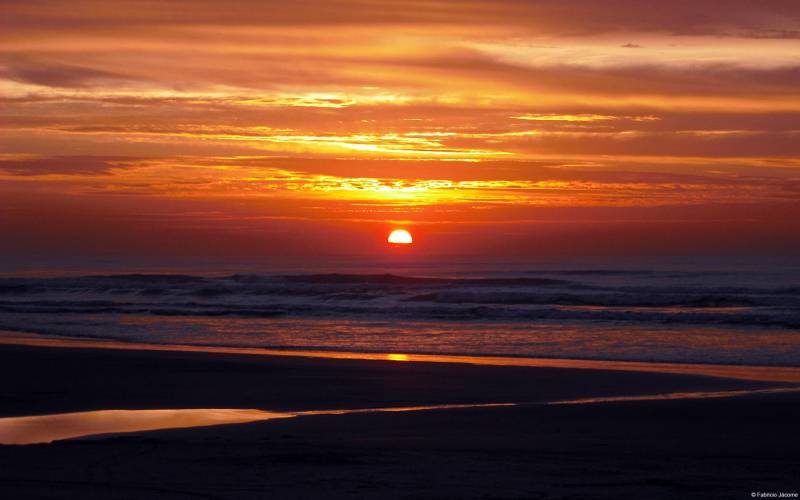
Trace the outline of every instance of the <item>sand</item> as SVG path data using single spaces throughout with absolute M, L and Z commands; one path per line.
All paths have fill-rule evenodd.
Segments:
M 795 394 L 764 394 L 730 398 L 614 402 L 574 405 L 547 405 L 542 402 L 573 399 L 682 392 L 758 389 L 787 384 L 668 373 L 540 367 L 488 366 L 451 363 L 404 362 L 189 352 L 0 345 L 0 413 L 3 417 L 108 409 L 230 408 L 294 411 L 450 404 L 523 402 L 520 406 L 379 413 L 307 416 L 253 423 L 87 438 L 42 445 L 0 446 L 0 498 L 656 498 L 751 498 L 751 492 L 796 491 L 800 490 L 800 433 L 800 397 Z

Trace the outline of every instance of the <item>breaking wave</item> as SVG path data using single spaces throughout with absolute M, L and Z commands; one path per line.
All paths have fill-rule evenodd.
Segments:
M 800 281 L 791 276 L 775 277 L 716 272 L 579 270 L 488 273 L 448 276 L 421 276 L 390 274 L 236 274 L 221 276 L 162 274 L 135 274 L 42 278 L 0 278 L 0 329 L 64 335 L 105 336 L 133 341 L 278 346 L 293 348 L 369 349 L 486 354 L 508 354 L 643 359 L 686 360 L 700 355 L 702 360 L 768 362 L 781 358 L 784 363 L 800 364 Z M 761 338 L 778 334 L 781 347 L 777 351 L 759 347 Z M 703 344 L 688 349 L 679 344 L 688 342 Z

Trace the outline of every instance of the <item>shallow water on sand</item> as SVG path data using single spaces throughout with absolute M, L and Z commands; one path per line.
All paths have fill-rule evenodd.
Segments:
M 293 416 L 291 414 L 279 413 L 248 409 L 163 409 L 159 410 L 105 410 L 22 417 L 0 418 L 0 444 L 24 444 L 47 443 L 54 441 L 92 435 L 137 432 L 161 429 L 196 427 L 225 424 L 242 423 Z
M 27 444 L 48 443 L 59 440 L 98 435 L 128 433 L 167 429 L 174 429 L 244 423 L 301 416 L 324 415 L 336 415 L 358 413 L 419 411 L 429 410 L 508 406 L 512 406 L 512 403 L 484 404 L 442 405 L 379 408 L 327 410 L 296 412 L 275 412 L 253 409 L 168 409 L 146 410 L 104 410 L 20 417 L 0 418 L 0 444 Z
M 800 387 L 779 387 L 775 388 L 742 390 L 681 392 L 646 395 L 602 397 L 531 403 L 508 403 L 454 404 L 396 407 L 320 410 L 296 412 L 275 412 L 253 409 L 171 409 L 149 410 L 104 410 L 20 417 L 0 418 L 0 445 L 42 444 L 60 440 L 101 435 L 130 433 L 157 430 L 202 427 L 229 424 L 237 424 L 296 417 L 326 415 L 341 415 L 363 413 L 373 413 L 508 407 L 527 405 L 563 405 L 617 403 L 622 402 L 739 397 L 750 395 L 800 392 Z

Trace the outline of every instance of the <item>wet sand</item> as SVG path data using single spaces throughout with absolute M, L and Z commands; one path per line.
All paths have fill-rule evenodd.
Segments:
M 738 397 L 597 402 L 565 405 L 530 404 L 557 401 L 709 391 L 737 391 L 789 386 L 785 383 L 667 373 L 556 367 L 508 366 L 256 355 L 223 353 L 0 345 L 0 417 L 111 409 L 232 408 L 272 411 L 303 411 L 453 404 L 523 403 L 517 406 L 306 416 L 252 423 L 87 438 L 42 445 L 0 446 L 0 498 L 677 498 L 750 498 L 751 491 L 798 491 L 800 487 L 800 440 L 796 428 L 800 415 L 800 396 L 791 393 L 759 394 Z
M 186 345 L 172 345 L 124 342 L 105 339 L 93 339 L 42 335 L 0 330 L 0 345 L 22 345 L 47 347 L 80 348 L 93 347 L 102 349 L 195 352 L 207 353 L 261 355 L 277 357 L 306 357 L 332 359 L 349 359 L 449 363 L 495 366 L 511 366 L 647 372 L 699 375 L 750 380 L 800 383 L 800 368 L 796 367 L 677 363 L 603 360 L 489 356 L 477 356 L 442 354 L 380 353 L 280 349 Z

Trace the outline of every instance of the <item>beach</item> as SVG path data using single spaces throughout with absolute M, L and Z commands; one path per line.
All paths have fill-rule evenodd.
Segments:
M 3 0 L 0 35 L 0 500 L 212 499 L 216 500 L 463 499 L 800 499 L 800 0 L 611 0 L 303 0 L 299 2 L 264 0 Z
M 457 363 L 283 356 L 173 350 L 161 351 L 134 346 L 127 349 L 0 344 L 0 410 L 5 417 L 116 409 L 241 408 L 282 412 L 500 403 L 518 403 L 508 406 L 312 415 L 250 423 L 89 437 L 46 444 L 0 447 L 0 482 L 4 498 L 581 498 L 749 498 L 753 491 L 797 491 L 800 468 L 796 423 L 800 413 L 798 393 L 763 393 L 764 389 L 793 387 L 792 382 L 738 379 L 689 374 L 559 367 L 499 366 Z M 597 398 L 660 395 L 699 392 L 695 397 L 568 404 L 547 403 Z M 701 397 L 732 391 L 757 391 L 735 397 Z

